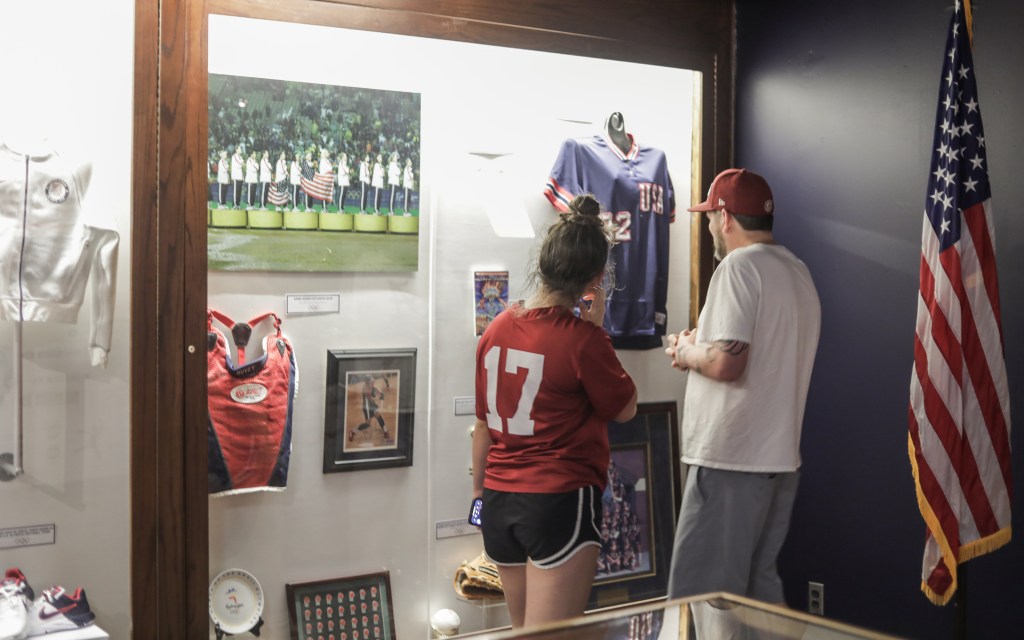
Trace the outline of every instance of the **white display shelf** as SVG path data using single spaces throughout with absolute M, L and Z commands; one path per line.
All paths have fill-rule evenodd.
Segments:
M 44 638 L 47 640 L 107 640 L 110 638 L 109 634 L 95 624 L 78 629 L 65 631 L 46 633 L 46 634 L 33 637 Z

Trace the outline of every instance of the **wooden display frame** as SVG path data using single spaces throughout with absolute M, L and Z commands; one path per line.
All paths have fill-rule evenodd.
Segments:
M 288 608 L 291 640 L 316 640 L 320 638 L 334 637 L 345 640 L 395 640 L 394 616 L 389 571 L 348 577 L 285 585 Z
M 626 423 L 609 422 L 608 427 L 611 455 L 608 486 L 603 497 L 602 546 L 598 570 L 587 606 L 589 610 L 666 596 L 675 526 L 681 499 L 681 470 L 679 455 L 677 406 L 675 402 L 639 403 L 636 416 Z
M 413 462 L 413 435 L 415 392 L 416 348 L 370 350 L 328 350 L 323 466 L 324 473 L 391 467 L 411 466 Z

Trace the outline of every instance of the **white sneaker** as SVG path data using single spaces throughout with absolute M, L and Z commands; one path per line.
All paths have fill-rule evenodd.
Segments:
M 20 640 L 26 637 L 28 629 L 28 610 L 29 604 L 19 583 L 11 580 L 4 580 L 0 585 L 0 640 Z
M 77 629 L 93 624 L 95 616 L 90 607 L 84 591 L 80 587 L 70 596 L 61 586 L 53 586 L 44 591 L 32 604 L 28 613 L 28 637 L 38 636 L 53 632 Z

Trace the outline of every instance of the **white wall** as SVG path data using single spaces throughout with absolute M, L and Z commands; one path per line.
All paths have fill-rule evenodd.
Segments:
M 279 494 L 254 494 L 210 500 L 211 578 L 225 568 L 239 567 L 255 573 L 267 596 L 265 636 L 284 637 L 288 626 L 284 585 L 386 570 L 391 574 L 398 638 L 427 638 L 430 612 L 453 607 L 463 618 L 462 632 L 506 624 L 503 607 L 485 609 L 456 599 L 451 580 L 459 562 L 475 557 L 483 548 L 479 534 L 434 541 L 435 522 L 466 517 L 470 494 L 468 429 L 473 416 L 452 416 L 452 397 L 473 394 L 472 272 L 479 269 L 509 270 L 513 300 L 521 296 L 530 253 L 555 214 L 541 192 L 563 138 L 598 134 L 608 113 L 622 111 L 628 129 L 642 143 L 666 150 L 675 184 L 678 220 L 673 228 L 669 312 L 670 330 L 684 327 L 688 313 L 688 217 L 693 74 L 685 71 L 441 41 L 214 16 L 210 25 L 210 72 L 417 92 L 422 93 L 422 132 L 420 269 L 409 274 L 258 274 L 209 272 L 210 305 L 241 321 L 270 310 L 278 313 L 297 354 L 301 379 L 294 420 L 293 454 L 287 491 Z M 418 350 L 413 467 L 321 474 L 327 349 L 415 346 Z M 641 401 L 682 400 L 682 379 L 667 368 L 660 350 L 619 353 L 641 390 Z M 300 69 L 261 64 L 258 71 L 225 49 L 238 42 L 304 42 L 316 50 L 340 52 L 337 56 L 312 58 Z M 342 313 L 317 316 L 286 316 L 285 293 L 341 293 Z M 536 237 L 498 238 L 490 217 L 520 219 Z M 342 50 L 372 52 L 373 65 L 343 64 Z M 505 155 L 487 160 L 476 153 Z
M 24 390 L 24 476 L 0 484 L 0 528 L 56 524 L 56 544 L 0 550 L 0 570 L 18 566 L 38 593 L 52 584 L 85 589 L 100 626 L 119 639 L 130 635 L 129 400 L 129 305 L 134 1 L 111 0 L 103 5 L 101 29 L 82 25 L 97 25 L 96 6 L 71 0 L 37 0 L 5 9 L 0 25 L 0 59 L 4 60 L 3 97 L 0 101 L 0 139 L 11 146 L 45 139 L 64 156 L 92 162 L 93 177 L 84 202 L 111 215 L 120 234 L 118 274 L 113 343 L 106 370 L 90 367 L 88 350 L 90 317 L 88 292 L 76 325 L 31 323 L 23 324 Z M 0 429 L 0 452 L 14 451 L 14 322 L 0 322 Z

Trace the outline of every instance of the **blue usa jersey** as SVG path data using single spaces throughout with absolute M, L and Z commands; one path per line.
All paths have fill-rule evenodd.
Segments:
M 616 288 L 608 295 L 604 325 L 616 349 L 650 349 L 660 347 L 666 330 L 669 253 L 669 224 L 675 219 L 674 193 L 664 152 L 658 149 L 639 145 L 629 135 L 632 146 L 626 155 L 603 135 L 590 137 L 564 140 L 545 189 L 545 195 L 559 211 L 566 212 L 573 197 L 583 193 L 592 193 L 602 205 L 602 215 L 615 229 L 616 244 L 612 251 L 615 268 Z

